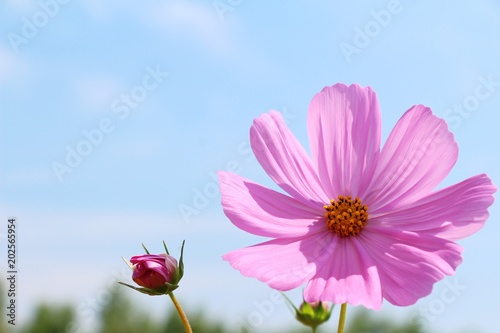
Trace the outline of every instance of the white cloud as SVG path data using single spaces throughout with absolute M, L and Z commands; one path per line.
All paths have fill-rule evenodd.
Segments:
M 149 12 L 145 19 L 155 25 L 166 29 L 168 33 L 175 35 L 186 36 L 198 39 L 207 49 L 217 54 L 226 54 L 230 52 L 234 46 L 232 42 L 227 24 L 220 21 L 213 7 L 207 3 L 203 5 L 191 2 L 174 0 L 166 2 L 160 6 L 156 5 L 149 8 Z
M 106 21 L 110 19 L 116 10 L 116 9 L 121 7 L 122 3 L 115 3 L 106 1 L 96 0 L 88 0 L 80 2 L 84 9 L 88 13 L 91 18 L 97 21 Z
M 80 79 L 76 84 L 77 93 L 83 105 L 89 110 L 110 112 L 109 111 L 111 103 L 122 91 L 120 82 L 110 77 L 104 76 L 97 76 Z
M 8 82 L 14 78 L 19 77 L 22 72 L 24 72 L 26 66 L 25 66 L 20 58 L 12 53 L 11 51 L 0 46 L 0 84 L 3 83 Z
M 233 52 L 236 43 L 232 35 L 232 24 L 236 23 L 235 19 L 228 21 L 221 21 L 211 2 L 199 3 L 181 0 L 170 0 L 159 2 L 132 4 L 124 5 L 118 2 L 104 2 L 97 0 L 88 0 L 81 3 L 89 16 L 96 21 L 108 21 L 119 16 L 128 15 L 135 18 L 139 18 L 142 24 L 149 25 L 156 29 L 161 29 L 161 33 L 176 38 L 180 38 L 184 40 L 193 40 L 199 43 L 209 51 L 217 55 L 226 55 Z
M 19 14 L 28 14 L 36 8 L 37 4 L 36 2 L 29 0 L 6 0 L 5 3 L 9 10 L 14 10 L 19 12 Z

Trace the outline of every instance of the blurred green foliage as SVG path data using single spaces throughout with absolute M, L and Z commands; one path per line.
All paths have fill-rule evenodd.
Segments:
M 15 331 L 22 333 L 185 333 L 178 315 L 173 306 L 167 317 L 161 321 L 152 318 L 144 311 L 136 307 L 125 295 L 121 287 L 112 288 L 109 299 L 95 318 L 97 326 L 92 329 L 81 327 L 78 323 L 75 307 L 68 305 L 42 304 L 37 306 L 28 322 L 23 324 Z M 377 313 L 358 309 L 351 312 L 351 317 L 346 326 L 346 333 L 424 333 L 417 321 L 410 321 L 399 323 L 377 316 Z M 260 328 L 256 329 L 228 327 L 222 322 L 223 317 L 216 321 L 206 318 L 201 311 L 191 313 L 187 311 L 188 316 L 194 333 L 226 333 L 277 332 Z M 290 323 L 280 332 L 295 333 L 306 333 L 311 331 L 295 320 L 292 313 L 290 313 Z M 331 332 L 336 330 L 336 323 L 330 323 L 318 328 L 317 332 Z M 5 319 L 0 324 L 0 333 L 8 332 Z M 335 321 L 334 315 L 330 321 Z
M 70 305 L 64 305 L 60 306 L 56 305 L 40 304 L 35 310 L 33 319 L 24 327 L 23 332 L 30 333 L 49 333 L 47 332 L 55 333 L 64 332 L 75 319 L 74 310 Z
M 424 333 L 420 323 L 416 320 L 412 320 L 399 324 L 386 318 L 376 316 L 377 313 L 365 309 L 357 311 L 349 322 L 349 324 L 346 328 L 346 333 Z

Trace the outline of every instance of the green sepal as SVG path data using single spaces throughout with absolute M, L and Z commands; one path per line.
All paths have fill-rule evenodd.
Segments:
M 318 306 L 314 307 L 310 304 L 305 301 L 304 300 L 299 310 L 296 311 L 296 319 L 305 325 L 314 328 L 329 320 L 331 313 L 333 309 L 333 304 L 331 309 L 327 309 L 324 307 L 322 302 L 319 302 Z
M 149 255 L 150 253 L 147 249 L 145 245 L 143 244 L 141 244 L 146 253 Z
M 163 243 L 167 256 L 168 255 L 170 255 L 166 244 L 164 240 Z
M 310 327 L 314 329 L 318 326 L 325 322 L 329 320 L 331 313 L 333 309 L 333 303 L 330 309 L 327 309 L 324 307 L 322 302 L 319 302 L 318 306 L 314 307 L 309 303 L 304 300 L 299 309 L 294 305 L 286 295 L 282 293 L 282 294 L 285 299 L 295 312 L 295 316 L 297 320 L 306 326 Z
M 327 309 L 324 307 L 322 302 L 319 302 L 318 306 L 314 307 L 310 304 L 304 301 L 300 307 L 296 312 L 295 318 L 303 324 L 312 328 L 315 328 L 325 322 L 329 320 L 333 309 L 333 304 L 331 309 Z
M 183 277 L 184 271 L 183 256 L 183 252 L 185 241 L 186 240 L 184 240 L 181 246 L 181 252 L 176 271 L 175 272 L 171 282 L 172 284 L 177 285 Z M 164 241 L 163 243 L 168 256 L 169 254 L 170 256 L 166 245 Z
M 118 283 L 145 294 L 153 296 L 170 294 L 173 291 L 179 287 L 178 282 L 182 279 L 184 272 L 183 256 L 183 252 L 185 241 L 184 239 L 181 246 L 181 252 L 178 265 L 173 277 L 171 283 L 166 282 L 163 286 L 154 289 L 143 287 L 136 287 L 122 282 L 118 282 Z M 170 255 L 167 247 L 165 241 L 162 241 L 167 255 Z M 133 267 L 126 259 L 122 257 L 125 263 L 132 269 Z M 150 255 L 150 253 L 144 244 L 141 244 L 146 253 Z
M 183 256 L 183 252 L 185 241 L 184 239 L 183 242 L 181 246 L 181 252 L 179 260 L 178 267 L 176 271 L 175 278 L 174 276 L 173 282 L 177 283 L 182 279 L 184 272 Z

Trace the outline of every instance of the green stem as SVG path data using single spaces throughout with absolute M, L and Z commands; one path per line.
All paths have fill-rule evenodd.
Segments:
M 338 333 L 343 333 L 344 331 L 345 321 L 346 315 L 347 303 L 343 303 L 341 306 L 340 314 L 339 318 Z
M 179 303 L 172 292 L 171 292 L 167 295 L 169 295 L 180 317 L 186 333 L 193 333 L 193 332 L 190 325 L 186 315 L 183 310 Z

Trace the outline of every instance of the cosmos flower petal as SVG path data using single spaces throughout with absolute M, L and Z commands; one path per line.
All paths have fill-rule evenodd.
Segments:
M 283 194 L 257 184 L 238 175 L 223 171 L 218 173 L 222 199 L 222 205 L 225 213 L 232 223 L 241 229 L 256 235 L 268 237 L 286 237 L 291 238 L 305 235 L 312 230 L 318 229 L 317 223 L 316 226 L 311 225 L 318 220 L 323 211 L 317 209 L 313 210 L 295 199 Z M 324 228 L 324 224 L 320 224 L 320 228 Z
M 406 306 L 431 293 L 434 283 L 455 272 L 462 259 L 460 246 L 451 241 L 464 238 L 481 228 L 485 221 L 496 189 L 486 175 L 479 175 L 447 188 L 433 192 L 437 185 L 447 176 L 458 158 L 458 147 L 445 122 L 432 114 L 431 110 L 421 105 L 410 108 L 397 123 L 380 152 L 380 117 L 377 98 L 371 89 L 358 86 L 335 85 L 327 88 L 313 98 L 309 109 L 308 130 L 312 154 L 311 159 L 288 129 L 279 113 L 272 111 L 255 120 L 250 132 L 252 148 L 259 162 L 268 174 L 290 197 L 268 189 L 238 176 L 222 173 L 221 187 L 225 212 L 235 225 L 251 233 L 276 238 L 267 242 L 228 253 L 223 258 L 244 275 L 257 278 L 278 290 L 289 290 L 305 284 L 304 297 L 307 302 L 324 301 L 355 304 L 379 310 L 384 299 L 398 306 Z
M 309 236 L 301 239 L 276 239 L 249 247 L 233 251 L 223 256 L 223 259 L 229 261 L 232 267 L 240 271 L 245 276 L 250 277 L 254 277 L 268 284 L 271 288 L 282 291 L 290 290 L 298 287 L 311 278 L 314 274 L 315 269 L 314 264 L 308 260 L 314 253 L 312 253 L 316 247 L 317 238 L 313 236 Z M 310 253 L 302 252 L 305 247 Z
M 369 221 L 373 224 L 386 225 L 403 230 L 413 231 L 451 240 L 460 240 L 474 233 L 482 228 L 489 215 L 488 208 L 494 201 L 493 193 L 497 192 L 496 188 L 484 173 L 465 180 L 459 183 L 433 193 L 400 210 L 390 212 Z
M 160 255 L 154 254 L 143 254 L 145 255 L 141 255 L 133 256 L 130 260 L 132 264 L 135 264 L 139 262 L 155 262 L 162 263 L 165 261 L 165 257 Z
M 253 151 L 257 159 L 261 165 L 274 182 L 293 197 L 300 201 L 313 207 L 321 206 L 330 199 L 325 193 L 310 158 L 304 149 L 287 127 L 280 113 L 272 111 L 268 114 L 264 114 L 260 117 L 255 119 L 250 131 L 250 140 Z
M 381 123 L 379 106 L 377 96 L 370 87 L 364 88 L 356 84 L 348 86 L 340 83 L 330 87 L 326 87 L 319 93 L 315 95 L 310 104 L 308 114 L 308 131 L 313 160 L 316 164 L 321 181 L 328 192 L 335 198 L 339 195 L 355 195 L 362 196 L 370 183 L 379 157 L 381 134 Z
M 382 288 L 376 264 L 371 255 L 367 252 L 362 243 L 357 237 L 343 238 L 337 236 L 330 233 L 330 242 L 326 243 L 323 255 L 315 260 L 317 270 L 315 275 L 308 283 L 304 291 L 304 297 L 306 301 L 312 301 L 317 300 L 326 301 L 330 301 L 337 304 L 341 304 L 346 302 L 353 305 L 363 305 L 368 308 L 376 309 L 380 309 L 382 302 Z
M 369 206 L 372 214 L 382 213 L 415 201 L 430 193 L 448 174 L 456 162 L 458 155 L 458 148 L 452 134 L 448 129 L 445 121 L 433 115 L 430 109 L 421 105 L 417 105 L 409 109 L 397 123 L 388 138 L 382 150 L 376 171 L 364 202 Z
M 383 288 L 383 297 L 393 304 L 399 306 L 406 306 L 414 304 L 417 300 L 431 293 L 433 284 L 448 275 L 454 274 L 456 268 L 462 261 L 461 255 L 462 249 L 459 245 L 441 238 L 406 231 L 402 231 L 381 227 L 367 227 L 363 234 L 364 246 L 377 263 L 378 270 Z

